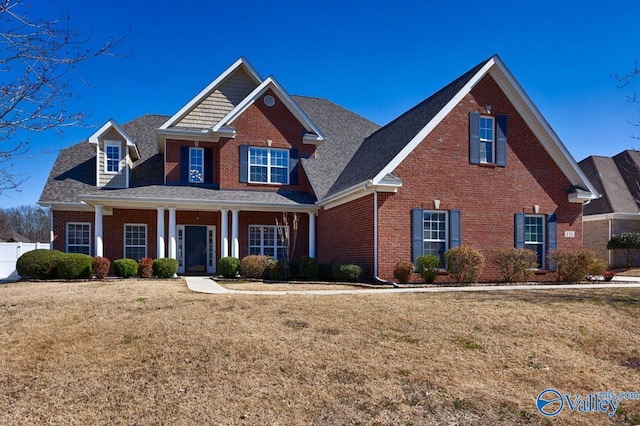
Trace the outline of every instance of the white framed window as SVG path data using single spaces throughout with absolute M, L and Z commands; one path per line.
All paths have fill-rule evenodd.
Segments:
M 199 148 L 189 147 L 189 183 L 204 183 L 204 148 Z
M 448 215 L 446 211 L 429 211 L 427 210 L 423 212 L 423 255 L 434 255 L 439 257 L 443 262 L 443 254 L 448 248 Z
M 495 135 L 494 118 L 487 116 L 480 116 L 480 123 L 479 127 L 480 135 L 480 163 L 495 163 Z
M 258 183 L 289 184 L 289 150 L 268 148 L 249 147 L 248 153 L 249 157 L 248 166 L 249 164 L 249 182 Z
M 138 261 L 142 258 L 147 257 L 147 224 L 124 224 L 124 257 Z
M 270 256 L 277 260 L 284 260 L 287 248 L 283 243 L 278 232 L 278 226 L 272 225 L 249 225 L 249 255 L 263 255 Z M 284 230 L 287 227 L 281 226 L 279 227 Z
M 537 254 L 538 264 L 538 268 L 544 268 L 545 261 L 544 257 L 545 239 L 544 231 L 545 227 L 545 217 L 542 215 L 525 215 L 524 232 L 524 240 L 525 248 L 533 251 Z
M 90 244 L 91 238 L 91 223 L 73 223 L 71 222 L 66 224 L 66 253 L 81 253 L 89 255 L 91 254 L 91 248 Z
M 105 141 L 105 173 L 116 174 L 120 173 L 121 149 L 121 143 L 117 141 Z

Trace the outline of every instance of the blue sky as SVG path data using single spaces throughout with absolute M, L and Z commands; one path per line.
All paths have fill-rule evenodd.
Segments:
M 76 97 L 67 108 L 91 113 L 85 124 L 98 127 L 111 118 L 122 124 L 144 113 L 173 114 L 240 56 L 245 56 L 263 77 L 273 75 L 290 94 L 324 97 L 380 124 L 385 124 L 494 53 L 498 53 L 577 161 L 593 154 L 611 156 L 625 149 L 640 147 L 640 142 L 630 137 L 640 133 L 630 122 L 640 121 L 640 104 L 628 104 L 626 97 L 640 90 L 640 82 L 620 90 L 611 74 L 629 72 L 640 57 L 640 32 L 637 27 L 640 5 L 639 1 L 620 1 L 615 3 L 564 1 L 509 2 L 495 1 L 355 1 L 279 1 L 271 2 L 169 1 L 90 2 L 33 0 L 32 11 L 39 16 L 57 18 L 69 14 L 73 25 L 92 34 L 91 44 L 98 45 L 110 37 L 129 33 L 120 51 L 132 55 L 122 58 L 100 57 L 82 66 L 79 71 L 88 84 L 77 81 L 72 86 Z M 8 191 L 0 195 L 0 208 L 36 203 L 59 150 L 87 138 L 96 127 L 66 129 L 62 137 L 55 132 L 29 136 L 31 148 L 29 155 L 15 161 L 13 170 L 30 176 L 19 192 Z

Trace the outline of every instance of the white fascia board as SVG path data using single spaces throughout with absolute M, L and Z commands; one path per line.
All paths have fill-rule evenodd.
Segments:
M 583 222 L 587 222 L 603 220 L 640 220 L 640 213 L 630 213 L 619 212 L 615 213 L 610 213 L 591 215 L 583 215 Z
M 374 183 L 378 183 L 388 174 L 393 172 L 410 154 L 418 145 L 462 100 L 482 78 L 495 63 L 494 58 L 489 60 L 470 80 L 432 119 L 380 172 L 372 179 Z
M 366 181 L 352 186 L 315 203 L 323 207 L 327 210 L 376 192 L 382 192 L 393 193 L 397 192 L 398 188 L 402 187 L 402 183 L 398 182 L 382 184 L 376 184 L 371 180 Z
M 496 65 L 490 73 L 499 86 L 507 96 L 532 131 L 572 184 L 582 186 L 594 195 L 591 199 L 601 198 L 601 194 L 592 185 L 573 157 L 527 94 L 499 57 L 495 55 L 492 59 Z
M 324 135 L 315 125 L 311 120 L 275 79 L 273 76 L 269 76 L 220 121 L 211 129 L 215 132 L 219 131 L 223 127 L 231 125 L 236 118 L 238 117 L 264 93 L 270 88 L 296 118 L 305 128 L 308 132 L 317 135 L 317 142 L 327 139 Z
M 133 140 L 122 128 L 115 120 L 110 119 L 102 126 L 88 138 L 89 143 L 98 145 L 100 137 L 112 128 L 116 130 L 124 139 L 129 150 L 131 157 L 135 157 L 136 160 L 140 158 L 140 155 L 137 146 Z
M 159 128 L 163 130 L 172 126 L 197 105 L 211 93 L 240 67 L 244 67 L 249 76 L 258 84 L 262 83 L 262 78 L 248 61 L 245 57 L 241 57 L 236 61 L 214 80 L 202 90 L 176 113 Z

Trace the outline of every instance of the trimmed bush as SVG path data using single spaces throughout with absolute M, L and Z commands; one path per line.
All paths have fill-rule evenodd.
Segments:
M 318 278 L 319 280 L 328 281 L 332 279 L 333 277 L 333 269 L 332 265 L 323 263 L 319 263 L 318 268 Z
M 159 258 L 152 261 L 152 271 L 154 275 L 158 278 L 170 278 L 175 276 L 177 272 L 178 268 L 178 262 L 176 259 L 168 258 Z
M 23 278 L 52 279 L 56 277 L 57 273 L 57 261 L 64 253 L 57 250 L 38 249 L 22 254 L 18 259 L 16 265 L 17 273 Z
M 311 258 L 307 256 L 301 257 L 300 265 L 301 271 L 303 276 L 310 280 L 315 280 L 319 279 L 320 265 L 316 258 Z
M 416 262 L 416 269 L 426 283 L 432 283 L 437 277 L 438 272 L 441 266 L 441 260 L 438 256 L 432 255 L 422 255 L 417 257 Z
M 249 278 L 264 278 L 268 276 L 268 267 L 272 261 L 272 257 L 261 255 L 250 255 L 244 257 L 240 262 L 240 268 L 239 266 L 240 275 Z
M 537 254 L 532 250 L 521 248 L 508 248 L 504 249 L 497 249 L 493 250 L 493 262 L 497 267 L 501 274 L 504 281 L 509 283 L 518 282 L 526 282 L 532 279 L 534 270 L 537 266 Z
M 613 236 L 607 244 L 607 250 L 624 250 L 625 259 L 627 269 L 631 268 L 631 258 L 632 250 L 636 250 L 640 249 L 640 233 L 631 232 L 627 232 Z
M 144 278 L 150 278 L 154 275 L 153 266 L 153 259 L 145 257 L 140 259 L 138 263 L 138 269 L 137 273 L 139 277 Z
M 590 267 L 596 259 L 594 251 L 588 250 L 569 250 L 559 249 L 552 251 L 549 255 L 549 261 L 555 265 L 556 275 L 557 280 L 563 282 L 575 282 L 584 280 L 590 272 Z
M 102 257 L 97 256 L 92 258 L 92 273 L 95 278 L 100 279 L 104 279 L 108 274 L 110 267 L 111 263 L 109 259 Z
M 114 272 L 117 277 L 124 278 L 128 278 L 137 275 L 138 268 L 138 264 L 135 260 L 126 258 L 124 259 L 119 259 L 114 261 L 113 264 Z
M 240 269 L 240 260 L 234 257 L 223 257 L 218 262 L 218 273 L 226 278 L 234 278 Z
M 604 281 L 611 281 L 616 274 L 616 272 L 612 271 L 606 271 L 602 274 Z
M 480 252 L 470 247 L 464 246 L 460 246 L 448 250 L 444 254 L 446 261 L 448 272 L 457 283 L 477 283 L 484 266 L 484 257 Z
M 286 272 L 285 265 L 283 261 L 278 261 L 272 260 L 268 268 L 268 274 L 270 280 L 282 280 L 286 279 Z
M 603 275 L 606 271 L 608 267 L 608 263 L 607 262 L 603 260 L 598 258 L 594 258 L 589 265 L 588 269 L 588 273 L 591 275 L 598 276 L 603 276 Z
M 400 261 L 395 264 L 395 267 L 393 273 L 395 278 L 401 283 L 408 283 L 415 269 L 414 263 L 404 261 Z
M 335 263 L 332 267 L 332 274 L 334 279 L 338 281 L 348 281 L 355 282 L 362 276 L 363 272 L 362 268 L 359 265 L 347 263 Z
M 93 258 L 89 255 L 77 253 L 67 253 L 69 254 L 64 254 L 57 259 L 57 277 L 63 279 L 73 279 L 90 278 L 92 274 L 92 268 Z
M 291 279 L 298 279 L 300 275 L 300 260 L 298 259 L 291 259 L 288 261 L 287 268 L 288 278 Z

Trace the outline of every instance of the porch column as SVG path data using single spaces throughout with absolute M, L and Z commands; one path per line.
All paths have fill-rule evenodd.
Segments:
M 177 246 L 176 233 L 177 235 L 176 228 L 176 208 L 169 208 L 169 253 L 169 257 L 173 259 L 177 259 Z
M 229 250 L 228 227 L 228 210 L 220 210 L 221 218 L 221 231 L 220 229 L 221 237 L 221 258 L 228 257 L 229 255 Z
M 103 257 L 103 205 L 94 205 L 95 213 L 95 248 L 95 256 Z
M 165 230 L 164 221 L 164 207 L 158 207 L 157 210 L 157 258 L 165 258 L 165 235 L 164 228 Z
M 239 210 L 232 210 L 232 225 L 231 256 L 234 257 L 239 258 Z
M 308 254 L 310 258 L 316 258 L 316 234 L 315 230 L 316 224 L 316 212 L 309 212 L 309 237 L 308 235 L 309 241 L 309 252 Z

